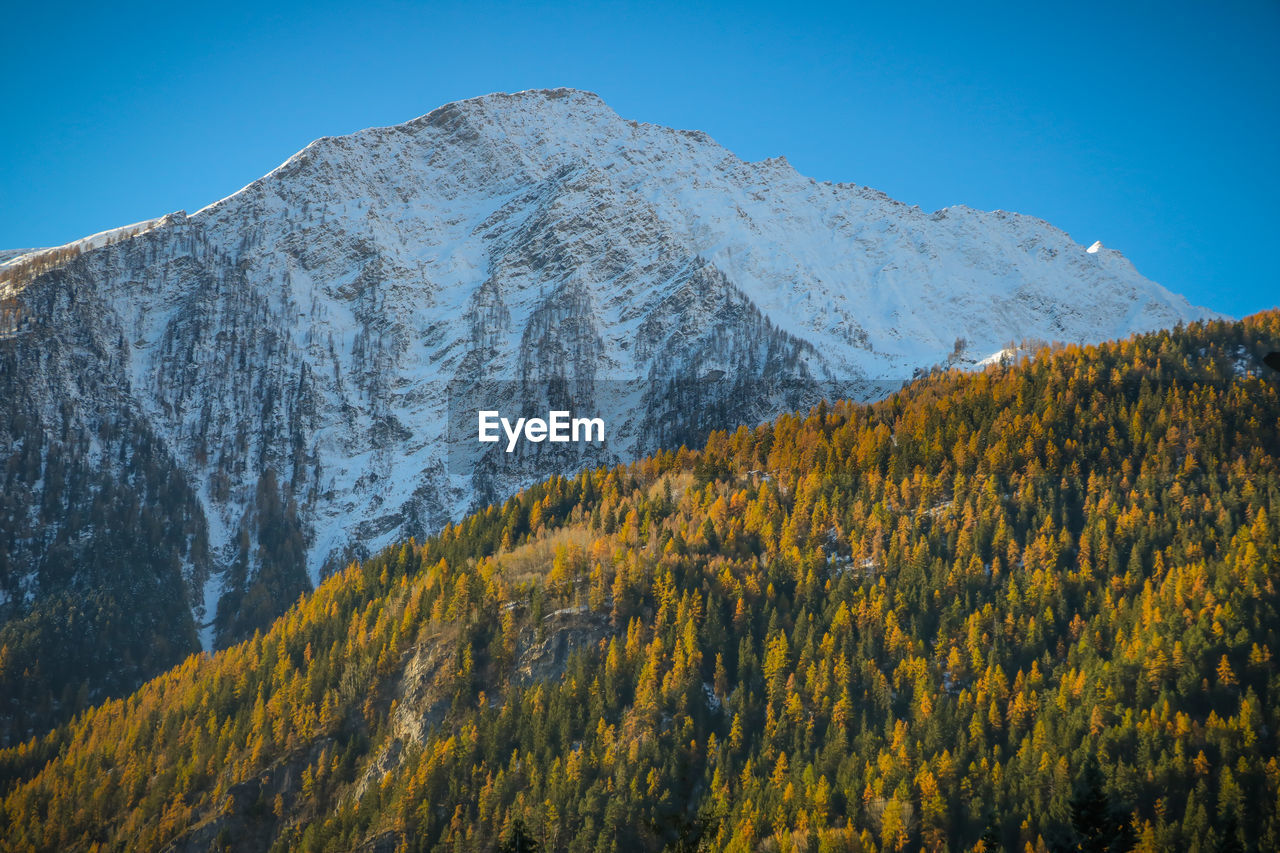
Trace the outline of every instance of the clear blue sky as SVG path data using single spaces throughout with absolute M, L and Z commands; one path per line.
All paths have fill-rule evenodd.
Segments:
M 193 211 L 272 169 L 315 137 L 407 120 L 449 101 L 490 92 L 565 85 L 597 91 L 624 117 L 705 131 L 746 159 L 785 154 L 800 171 L 817 179 L 861 182 L 929 210 L 955 203 L 1025 212 L 1049 220 L 1085 244 L 1097 239 L 1126 253 L 1143 273 L 1199 303 L 1237 316 L 1280 304 L 1275 255 L 1280 243 L 1280 1 L 1062 4 L 948 2 L 844 4 L 534 3 L 232 3 L 7 4 L 0 67 L 0 249 L 52 244 L 178 209 Z

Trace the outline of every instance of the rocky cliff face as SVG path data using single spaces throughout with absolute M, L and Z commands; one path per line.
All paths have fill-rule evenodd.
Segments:
M 0 263 L 0 420 L 0 617 L 9 649 L 0 669 L 14 679 L 35 662 L 48 686 L 41 700 L 58 712 L 117 684 L 103 677 L 104 666 L 126 681 L 199 647 L 225 643 L 265 624 L 331 566 L 395 540 L 433 530 L 479 501 L 495 498 L 548 473 L 615 461 L 837 394 L 870 397 L 895 388 L 916 369 L 948 359 L 970 364 L 1018 339 L 1096 341 L 1209 315 L 1140 275 L 1117 251 L 1090 251 L 1033 217 L 956 207 L 927 214 L 862 186 L 818 182 L 799 175 L 782 159 L 745 163 L 703 134 L 625 121 L 589 92 L 553 90 L 489 96 L 449 105 L 406 124 L 316 141 L 264 178 L 193 215 L 179 214 Z M 553 403 L 608 417 L 608 447 L 540 447 L 511 457 L 475 442 L 474 409 L 493 400 L 533 409 Z M 47 652 L 67 623 L 67 607 L 101 639 L 55 663 Z M 138 648 L 125 669 L 113 662 L 121 630 Z

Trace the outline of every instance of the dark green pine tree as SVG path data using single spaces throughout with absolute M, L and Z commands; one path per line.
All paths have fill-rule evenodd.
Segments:
M 538 853 L 540 846 L 534 838 L 527 832 L 522 819 L 517 818 L 513 823 L 509 835 L 498 848 L 500 853 Z
M 1077 784 L 1075 794 L 1071 802 L 1071 824 L 1077 835 L 1076 849 L 1088 853 L 1107 853 L 1129 850 L 1133 844 L 1132 832 L 1122 812 L 1114 807 L 1105 794 L 1103 777 L 1095 762 L 1090 761 Z

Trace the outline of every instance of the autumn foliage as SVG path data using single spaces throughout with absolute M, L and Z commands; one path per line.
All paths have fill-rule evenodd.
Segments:
M 1280 850 L 1277 575 L 1280 568 L 1280 383 L 1256 359 L 1280 339 L 1280 312 L 1234 324 L 1213 323 L 1092 348 L 1064 347 L 979 374 L 936 372 L 877 405 L 834 404 L 753 429 L 713 434 L 702 451 L 667 452 L 628 467 L 553 479 L 419 543 L 406 543 L 335 575 L 258 637 L 213 656 L 195 656 L 126 699 L 92 709 L 45 737 L 0 754 L 0 849 L 158 849 L 180 838 L 204 849 L 352 850 L 357 849 L 637 851 L 653 850 L 808 851 L 987 849 Z M 565 613 L 597 617 L 604 629 L 548 678 L 522 675 L 529 648 L 555 637 Z M 404 687 L 412 661 L 434 660 L 429 703 Z

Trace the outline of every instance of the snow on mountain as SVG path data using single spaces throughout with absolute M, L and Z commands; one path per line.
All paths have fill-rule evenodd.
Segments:
M 14 259 L 30 253 L 41 251 L 40 249 L 26 248 L 28 249 L 20 249 L 0 250 L 0 265 L 6 264 Z
M 101 248 L 124 239 L 138 235 L 163 223 L 165 218 L 154 219 L 106 230 L 74 241 L 63 246 L 50 248 L 0 251 L 0 273 L 11 273 L 20 266 L 31 263 L 37 263 L 51 255 L 59 253 L 75 255 L 94 249 Z
M 819 182 L 799 174 L 782 158 L 745 163 L 704 134 L 624 120 L 590 92 L 559 89 L 492 95 L 451 104 L 405 124 L 317 140 L 260 180 L 190 216 L 176 214 L 81 244 L 55 268 L 12 278 L 0 300 L 0 392 L 20 386 L 24 420 L 9 425 L 9 452 L 24 446 L 23 424 L 63 425 L 62 437 L 107 471 L 129 466 L 122 439 L 101 437 L 103 423 L 137 423 L 192 500 L 190 543 L 175 552 L 204 646 L 215 643 L 214 613 L 223 641 L 250 627 L 235 615 L 255 603 L 255 582 L 270 568 L 287 595 L 340 561 L 457 518 L 477 500 L 504 496 L 535 477 L 581 465 L 619 460 L 741 420 L 758 420 L 833 392 L 872 397 L 962 350 L 976 360 L 1021 339 L 1096 341 L 1213 316 L 1144 277 L 1117 251 L 1085 249 L 1052 225 L 1028 216 L 956 206 L 928 213 L 860 185 Z M 501 396 L 512 382 L 544 387 L 564 382 L 581 408 L 613 405 L 615 438 L 605 455 L 527 457 L 507 471 L 494 469 L 465 431 L 451 427 L 447 402 Z M 0 576 L 11 601 L 42 594 L 44 577 L 18 585 L 40 563 L 39 545 L 12 533 L 14 558 Z M 45 465 L 22 482 L 23 501 L 42 501 Z M 67 531 L 68 542 L 91 541 L 102 532 Z
M 980 359 L 975 363 L 975 367 L 986 367 L 992 365 L 999 364 L 1012 358 L 1017 352 L 1016 348 L 1003 348 L 985 357 Z

